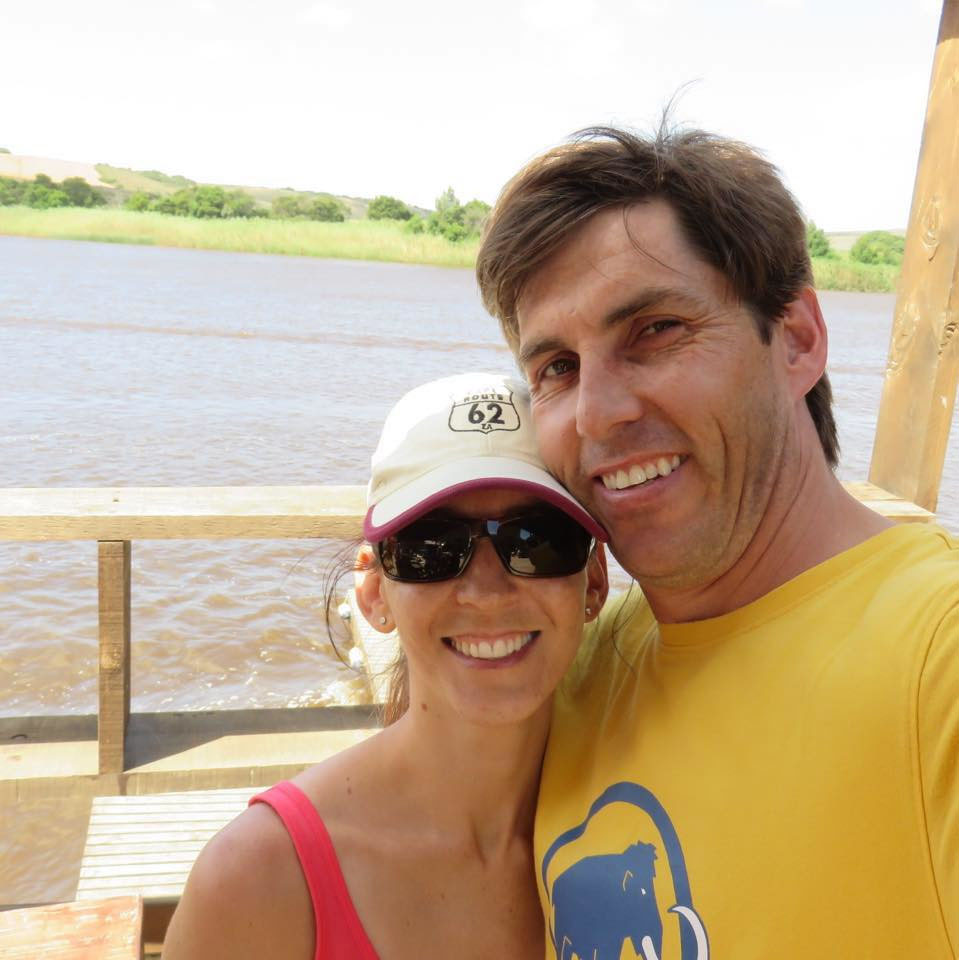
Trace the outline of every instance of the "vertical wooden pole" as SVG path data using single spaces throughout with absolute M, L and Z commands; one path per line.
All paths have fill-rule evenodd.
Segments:
M 120 773 L 124 768 L 124 747 L 130 704 L 131 543 L 127 541 L 100 541 L 98 561 L 99 627 L 99 702 L 98 725 L 99 773 Z
M 935 511 L 959 378 L 959 152 L 959 0 L 944 0 L 895 314 L 869 479 L 873 483 L 928 510 Z

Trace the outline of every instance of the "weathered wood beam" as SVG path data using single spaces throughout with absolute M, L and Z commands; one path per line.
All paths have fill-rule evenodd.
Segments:
M 0 488 L 0 540 L 36 541 L 93 539 L 100 540 L 171 539 L 258 539 L 311 538 L 349 539 L 360 535 L 365 511 L 365 486 L 256 486 L 246 487 L 63 488 Z
M 929 510 L 935 511 L 959 378 L 959 154 L 959 0 L 944 0 L 895 314 L 869 478 L 871 482 Z
M 130 711 L 131 555 L 131 543 L 127 541 L 102 541 L 98 543 L 99 645 L 98 771 L 102 774 L 123 772 L 124 767 L 126 734 Z

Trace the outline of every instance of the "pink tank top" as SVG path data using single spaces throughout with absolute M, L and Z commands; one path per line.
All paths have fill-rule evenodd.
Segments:
M 309 798 L 293 783 L 285 781 L 250 799 L 250 804 L 260 802 L 269 805 L 278 815 L 292 839 L 311 897 L 315 921 L 315 960 L 379 960 L 364 930 L 349 893 L 331 840 L 322 820 Z

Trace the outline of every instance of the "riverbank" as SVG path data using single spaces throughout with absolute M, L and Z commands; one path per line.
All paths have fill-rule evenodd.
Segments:
M 13 206 L 0 208 L 0 234 L 230 251 L 293 255 L 335 259 L 349 259 L 472 268 L 478 247 L 478 239 L 453 243 L 438 235 L 408 233 L 400 222 L 358 219 L 337 223 L 291 220 L 245 219 L 208 220 L 118 209 L 63 208 L 42 210 Z M 832 258 L 815 258 L 812 265 L 818 289 L 865 292 L 894 292 L 899 275 L 898 266 L 859 264 L 842 251 Z
M 239 219 L 201 219 L 106 208 L 63 208 L 39 210 L 18 206 L 0 207 L 0 234 L 242 252 L 294 255 L 334 259 L 368 260 L 469 268 L 473 266 L 478 246 L 477 239 L 454 243 L 442 237 L 426 233 L 414 234 L 406 231 L 400 222 L 359 219 L 336 223 L 301 220 Z

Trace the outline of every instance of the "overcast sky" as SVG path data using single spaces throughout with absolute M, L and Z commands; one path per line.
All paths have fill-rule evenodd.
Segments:
M 941 5 L 940 0 L 495 0 L 469 3 L 441 0 L 115 0 L 0 2 L 0 145 L 18 153 L 160 170 L 204 181 L 323 190 L 366 198 L 384 192 L 428 208 L 449 184 L 463 201 L 476 197 L 492 202 L 506 179 L 531 157 L 585 125 L 613 122 L 649 129 L 672 94 L 686 85 L 674 118 L 753 143 L 780 167 L 808 216 L 830 231 L 906 226 Z

